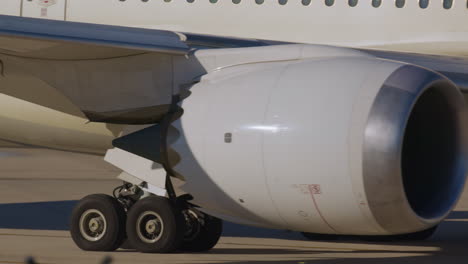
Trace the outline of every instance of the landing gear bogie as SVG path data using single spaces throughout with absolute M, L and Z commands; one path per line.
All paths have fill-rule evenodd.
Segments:
M 176 197 L 174 192 L 170 198 L 158 196 L 145 192 L 136 185 L 125 183 L 114 190 L 114 197 L 101 194 L 90 195 L 80 201 L 73 211 L 71 222 L 71 233 L 74 241 L 82 249 L 88 251 L 112 251 L 122 246 L 125 239 L 125 246 L 145 253 L 168 253 L 177 251 L 192 252 L 208 251 L 216 245 L 222 233 L 222 220 L 205 214 L 189 203 L 193 197 L 186 195 Z

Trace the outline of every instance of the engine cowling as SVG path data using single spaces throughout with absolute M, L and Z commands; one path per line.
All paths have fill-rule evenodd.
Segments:
M 171 167 L 186 180 L 182 188 L 194 196 L 193 203 L 201 205 L 208 213 L 239 223 L 317 233 L 373 235 L 409 233 L 429 228 L 441 222 L 453 208 L 464 186 L 466 170 L 465 166 L 463 122 L 465 111 L 465 102 L 457 87 L 440 74 L 416 66 L 373 58 L 338 57 L 332 58 L 248 64 L 226 68 L 210 73 L 190 89 L 191 95 L 181 103 L 185 114 L 173 124 L 178 131 L 171 148 L 179 155 Z

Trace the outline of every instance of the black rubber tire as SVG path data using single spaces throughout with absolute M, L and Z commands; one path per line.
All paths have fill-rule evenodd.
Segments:
M 183 239 L 185 228 L 184 218 L 180 210 L 173 205 L 167 198 L 161 197 L 151 196 L 138 201 L 128 212 L 127 222 L 126 226 L 127 236 L 131 246 L 138 251 L 145 253 L 169 253 L 179 249 Z M 140 228 L 137 224 L 138 219 L 144 212 L 153 212 L 160 216 L 163 226 L 163 230 L 159 239 L 154 242 L 146 242 L 139 237 L 137 229 Z
M 183 251 L 194 252 L 201 252 L 208 251 L 215 247 L 219 240 L 222 234 L 223 228 L 223 224 L 222 220 L 212 216 L 206 214 L 200 213 L 202 214 L 203 220 L 199 227 L 200 229 L 197 235 L 193 238 L 189 240 L 185 239 L 182 244 L 180 249 Z
M 103 194 L 94 194 L 85 197 L 81 200 L 78 203 L 75 207 L 72 212 L 70 223 L 70 232 L 73 240 L 80 249 L 87 251 L 113 251 L 121 246 L 126 236 L 125 231 L 125 225 L 126 215 L 123 206 L 113 197 Z M 84 212 L 90 209 L 95 209 L 102 213 L 107 223 L 107 228 L 103 237 L 97 241 L 89 241 L 81 234 L 79 225 L 80 219 Z
M 335 241 L 339 239 L 340 237 L 339 235 L 329 234 L 324 234 L 312 233 L 302 232 L 301 234 L 306 238 L 309 240 L 314 241 Z

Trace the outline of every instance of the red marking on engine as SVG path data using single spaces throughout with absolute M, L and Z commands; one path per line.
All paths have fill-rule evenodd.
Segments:
M 40 6 L 47 7 L 54 5 L 57 3 L 57 0 L 39 0 L 38 3 Z
M 309 191 L 313 194 L 321 194 L 321 186 L 317 184 L 311 184 L 313 185 L 308 185 L 309 189 Z

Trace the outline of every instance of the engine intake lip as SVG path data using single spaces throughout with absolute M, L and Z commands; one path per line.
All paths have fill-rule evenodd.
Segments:
M 363 156 L 363 169 L 364 185 L 369 207 L 378 224 L 389 233 L 405 233 L 428 228 L 442 221 L 454 207 L 464 187 L 466 170 L 464 155 L 465 143 L 463 122 L 465 114 L 465 102 L 458 88 L 442 75 L 425 69 L 410 65 L 405 65 L 396 70 L 384 83 L 377 95 L 371 109 L 365 130 Z

